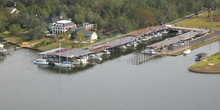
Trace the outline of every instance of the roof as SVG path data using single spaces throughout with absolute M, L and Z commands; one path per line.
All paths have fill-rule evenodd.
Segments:
M 52 50 L 51 50 L 39 53 L 37 54 L 42 55 L 50 54 L 50 53 L 58 51 L 63 49 L 65 48 L 57 48 Z
M 52 16 L 54 17 L 50 17 L 45 20 L 47 23 L 55 23 L 59 20 L 60 20 L 58 16 Z
M 188 32 L 184 34 L 171 38 L 166 39 L 163 41 L 156 43 L 153 44 L 147 47 L 159 47 L 172 44 L 176 43 L 182 40 L 186 40 L 194 37 L 200 33 L 191 31 L 189 32 Z
M 81 32 L 85 35 L 85 37 L 93 36 L 91 35 L 96 31 L 91 31 L 81 30 L 77 30 L 76 33 L 77 35 L 80 31 Z
M 64 26 L 71 26 L 76 24 L 72 22 L 71 22 L 69 23 L 65 23 Z
M 65 57 L 76 57 L 83 56 L 94 53 L 94 52 L 87 50 L 78 49 L 68 48 L 57 48 L 55 49 L 39 53 L 37 54 L 42 55 L 55 55 Z
M 106 43 L 101 43 L 101 44 L 90 47 L 89 50 L 94 51 L 100 51 L 106 48 L 111 48 L 126 44 L 126 43 L 133 42 L 135 39 L 135 37 L 129 36 L 125 37 L 124 37 L 112 40 Z
M 64 57 L 76 57 L 83 56 L 94 53 L 94 52 L 88 50 L 78 49 L 70 49 L 66 51 L 64 51 L 59 53 L 59 52 L 54 55 L 56 55 Z
M 66 24 L 67 23 L 71 23 L 73 21 L 69 20 L 61 20 L 57 21 L 57 23 Z

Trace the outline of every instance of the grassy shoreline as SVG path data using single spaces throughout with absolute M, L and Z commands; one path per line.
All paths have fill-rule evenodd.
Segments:
M 188 70 L 196 73 L 200 73 L 213 74 L 220 74 L 220 52 L 216 53 L 207 58 L 207 60 L 205 61 L 201 61 L 196 63 L 188 68 Z

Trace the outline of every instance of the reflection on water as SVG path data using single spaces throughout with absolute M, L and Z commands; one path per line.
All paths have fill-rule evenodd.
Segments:
M 145 57 L 137 51 L 139 50 L 117 51 L 113 52 L 110 58 L 107 58 L 102 62 L 77 72 L 74 72 L 74 70 L 62 69 L 54 67 L 42 67 L 33 64 L 33 60 L 37 57 L 38 52 L 24 49 L 17 50 L 11 55 L 7 56 L 4 60 L 0 62 L 0 110 L 67 110 L 71 109 L 78 110 L 103 110 L 107 109 L 112 110 L 219 110 L 220 106 L 219 102 L 220 98 L 220 89 L 218 84 L 220 83 L 220 75 L 208 75 L 192 73 L 187 70 L 189 66 L 195 63 L 195 55 L 199 53 L 207 53 L 210 55 L 220 50 L 220 42 L 218 41 L 207 45 L 195 50 L 193 50 L 189 56 L 184 56 L 170 57 L 168 56 L 156 58 L 137 66 L 137 65 L 128 64 L 129 60 L 136 57 Z
M 0 55 L 0 62 L 4 60 L 6 57 L 7 56 L 4 56 Z

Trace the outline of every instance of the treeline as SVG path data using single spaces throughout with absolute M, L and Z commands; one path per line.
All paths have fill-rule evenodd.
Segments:
M 97 24 L 98 29 L 107 31 L 108 32 L 121 32 L 125 33 L 134 30 L 168 22 L 179 18 L 192 13 L 196 13 L 202 9 L 202 7 L 213 8 L 217 8 L 220 4 L 220 0 L 0 0 L 0 33 L 11 28 L 13 24 L 17 24 L 14 28 L 18 25 L 32 32 L 32 36 L 40 37 L 42 33 L 33 33 L 37 30 L 45 30 L 45 19 L 49 17 L 54 15 L 61 16 L 64 18 L 71 18 L 73 22 L 78 24 L 86 22 Z M 14 2 L 16 2 L 16 7 L 21 13 L 17 15 L 12 15 L 7 11 L 7 7 L 11 7 L 15 5 Z

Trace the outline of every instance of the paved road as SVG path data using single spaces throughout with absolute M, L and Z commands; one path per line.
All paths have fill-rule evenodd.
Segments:
M 189 46 L 192 46 L 202 42 L 216 36 L 220 35 L 220 31 L 215 30 L 214 33 L 206 35 L 200 38 L 194 40 L 190 42 Z M 170 54 L 175 53 L 183 49 L 188 48 L 185 46 L 178 46 L 177 48 L 176 46 L 174 50 L 169 50 L 165 52 L 168 54 Z
M 194 14 L 187 16 L 180 19 L 172 22 L 168 24 L 170 25 L 180 22 L 184 20 L 189 19 L 196 16 L 197 15 Z M 209 10 L 203 10 L 199 12 L 197 13 L 200 14 L 201 14 L 208 11 Z

